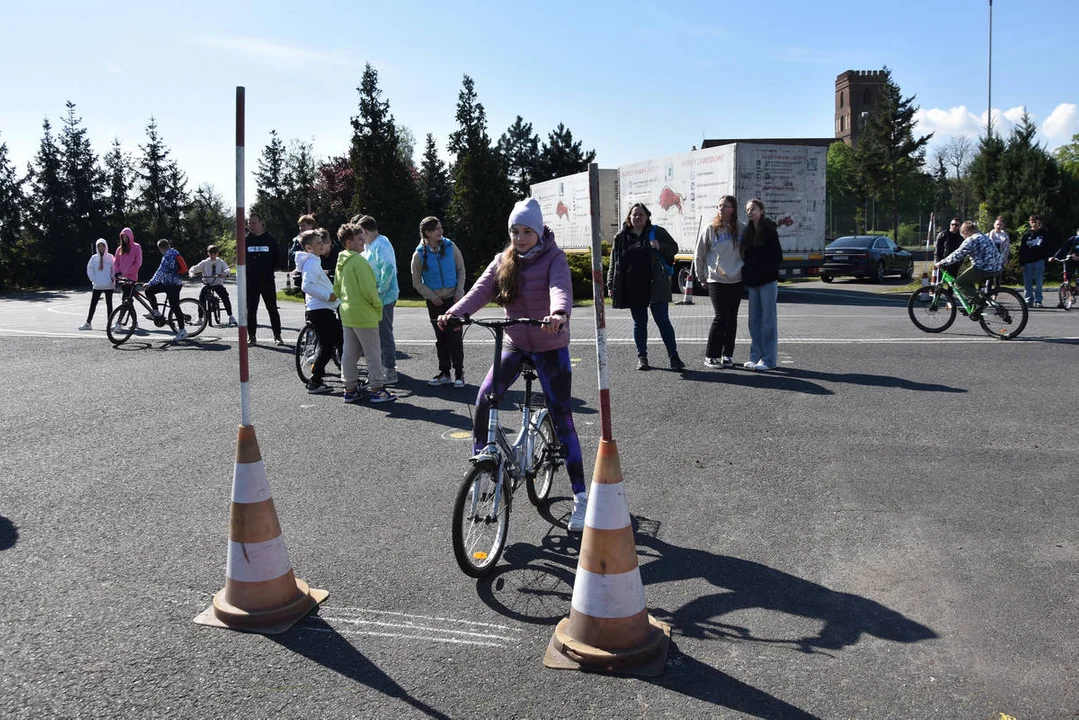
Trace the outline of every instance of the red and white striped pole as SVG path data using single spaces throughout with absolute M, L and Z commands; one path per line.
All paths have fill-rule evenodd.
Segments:
M 246 250 L 245 229 L 246 224 L 245 201 L 245 87 L 236 87 L 236 243 L 237 265 L 237 298 L 239 325 L 238 329 L 240 389 L 241 399 L 241 426 L 251 426 L 250 410 L 248 337 L 247 326 L 248 321 L 247 304 Z
M 594 311 L 596 330 L 596 344 L 602 441 L 613 442 L 613 433 L 611 420 L 604 298 L 604 279 L 602 269 L 601 226 L 599 200 L 600 196 L 599 185 L 598 164 L 592 163 L 588 166 L 592 237 L 592 268 Z

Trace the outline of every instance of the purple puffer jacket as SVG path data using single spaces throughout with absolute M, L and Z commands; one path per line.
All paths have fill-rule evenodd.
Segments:
M 566 314 L 567 322 L 558 334 L 551 334 L 541 327 L 515 326 L 507 328 L 506 333 L 511 344 L 516 348 L 530 352 L 543 352 L 568 346 L 570 339 L 568 319 L 572 309 L 572 280 L 565 254 L 555 243 L 553 231 L 544 226 L 543 246 L 535 256 L 523 260 L 519 277 L 520 292 L 517 298 L 505 307 L 506 317 L 513 318 L 527 317 L 540 319 L 557 312 Z M 496 293 L 495 273 L 500 265 L 502 255 L 498 254 L 487 267 L 468 293 L 449 309 L 449 313 L 459 317 L 477 312 L 493 299 Z

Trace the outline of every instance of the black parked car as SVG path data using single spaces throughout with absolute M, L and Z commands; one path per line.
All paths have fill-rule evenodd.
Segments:
M 879 283 L 887 275 L 898 275 L 905 279 L 910 279 L 914 272 L 914 263 L 911 253 L 900 248 L 888 237 L 880 236 L 847 236 L 836 239 L 825 247 L 824 265 L 820 269 L 820 280 L 830 283 L 835 276 L 853 276 L 859 279 L 868 277 Z

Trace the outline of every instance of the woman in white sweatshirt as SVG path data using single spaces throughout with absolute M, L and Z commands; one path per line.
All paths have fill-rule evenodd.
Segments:
M 93 317 L 101 295 L 105 296 L 107 312 L 106 321 L 112 313 L 113 307 L 112 299 L 115 286 L 114 271 L 115 258 L 108 250 L 107 242 L 103 238 L 99 238 L 95 244 L 95 252 L 87 264 L 87 274 L 93 289 L 87 320 L 78 330 L 91 330 Z
M 294 254 L 295 269 L 301 273 L 301 287 L 305 294 L 306 320 L 314 327 L 319 339 L 319 354 L 314 363 L 306 391 L 310 394 L 324 394 L 332 391 L 323 381 L 326 366 L 336 350 L 340 351 L 343 345 L 342 326 L 336 312 L 341 303 L 334 291 L 334 286 L 321 266 L 321 258 L 329 253 L 332 247 L 328 232 L 323 229 L 303 231 L 300 236 L 301 249 Z
M 704 362 L 705 366 L 713 368 L 733 368 L 733 354 L 736 336 L 738 311 L 744 291 L 742 276 L 743 261 L 739 248 L 739 233 L 736 198 L 728 195 L 721 198 L 714 218 L 701 232 L 695 248 L 694 271 L 699 282 L 705 282 L 714 311 L 714 318 L 710 328 Z

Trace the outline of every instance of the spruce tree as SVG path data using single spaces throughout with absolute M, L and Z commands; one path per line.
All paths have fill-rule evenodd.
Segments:
M 595 158 L 596 154 L 593 149 L 585 153 L 582 149 L 582 141 L 574 142 L 571 131 L 561 123 L 548 135 L 548 139 L 541 148 L 537 169 L 536 181 L 542 181 L 586 171 L 589 165 Z
M 186 231 L 190 241 L 191 256 L 183 253 L 190 266 L 202 258 L 206 246 L 219 243 L 223 236 L 235 235 L 234 219 L 222 196 L 210 184 L 202 184 L 195 190 L 185 217 Z M 235 257 L 229 256 L 228 261 L 235 261 Z
M 250 211 L 260 214 L 266 229 L 278 242 L 279 246 L 288 243 L 295 234 L 296 225 L 295 221 L 299 214 L 292 205 L 288 184 L 288 154 L 285 144 L 274 129 L 270 131 L 270 141 L 264 148 L 257 162 L 257 168 L 254 174 L 256 185 L 256 199 Z
M 129 154 L 124 152 L 118 136 L 114 140 L 111 150 L 103 157 L 106 193 L 104 200 L 105 219 L 110 232 L 106 237 L 112 247 L 112 239 L 118 235 L 121 229 L 129 224 L 129 213 L 130 195 L 133 185 L 133 165 Z
M 65 259 L 63 251 L 73 231 L 73 224 L 67 202 L 68 193 L 63 181 L 63 158 L 52 132 L 51 125 L 47 118 L 43 122 L 43 135 L 37 152 L 28 173 L 28 180 L 30 185 L 29 208 L 30 235 L 25 242 L 25 257 L 32 262 L 27 282 L 49 286 L 61 284 L 60 278 L 68 273 L 62 266 Z
M 488 136 L 485 109 L 478 101 L 473 79 L 465 74 L 455 113 L 459 128 L 450 135 L 448 148 L 456 156 L 453 168 L 454 183 L 452 197 L 448 210 L 449 222 L 445 233 L 459 242 L 470 275 L 476 276 L 507 243 L 506 222 L 514 201 L 504 167 Z
M 420 170 L 420 184 L 424 202 L 426 215 L 440 218 L 444 217 L 452 196 L 452 190 L 449 172 L 445 164 L 439 156 L 433 135 L 429 132 L 426 136 L 424 153 Z
M 286 169 L 285 184 L 287 191 L 288 205 L 292 210 L 293 214 L 292 221 L 295 222 L 299 215 L 313 212 L 315 197 L 315 186 L 317 178 L 317 170 L 312 143 L 294 140 L 290 143 L 285 165 Z
M 376 219 L 380 233 L 388 237 L 395 250 L 399 273 L 407 271 L 414 245 L 411 241 L 422 212 L 422 202 L 410 160 L 404 161 L 405 145 L 391 114 L 388 101 L 382 99 L 377 71 L 367 63 L 357 90 L 359 94 L 358 115 L 352 118 L 353 134 L 349 157 L 353 171 L 354 191 L 351 207 L 353 215 L 371 215 Z M 398 284 L 408 288 L 409 283 L 401 283 Z
M 26 263 L 21 251 L 20 240 L 23 231 L 22 210 L 24 199 L 22 195 L 22 180 L 17 177 L 15 169 L 9 162 L 7 143 L 0 143 L 0 291 L 6 292 L 25 281 Z
M 919 172 L 925 161 L 925 147 L 933 134 L 914 138 L 914 115 L 918 108 L 913 103 L 915 96 L 904 98 L 889 69 L 884 67 L 885 80 L 880 98 L 869 115 L 855 152 L 860 171 L 870 192 L 876 197 L 891 201 L 893 234 L 898 239 L 899 227 L 899 206 L 901 190 L 911 177 Z
M 528 197 L 530 193 L 530 185 L 535 181 L 536 171 L 540 161 L 540 139 L 533 131 L 532 123 L 524 123 L 522 116 L 518 115 L 513 123 L 499 139 L 497 148 L 506 170 L 512 192 L 516 198 Z
M 68 101 L 59 136 L 59 143 L 62 155 L 62 181 L 66 191 L 66 199 L 71 219 L 71 231 L 60 251 L 66 259 L 63 263 L 63 270 L 55 279 L 65 285 L 80 283 L 84 277 L 82 258 L 92 252 L 96 239 L 105 235 L 107 230 L 104 215 L 105 206 L 103 199 L 104 177 L 100 170 L 85 128 L 81 126 L 81 119 L 75 115 L 75 104 Z

